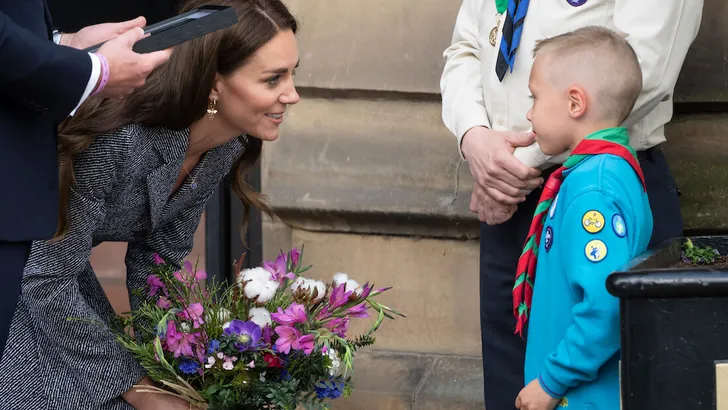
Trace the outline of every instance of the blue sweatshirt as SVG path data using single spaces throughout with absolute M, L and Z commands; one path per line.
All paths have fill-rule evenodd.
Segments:
M 559 406 L 574 410 L 620 410 L 619 363 L 620 337 L 619 300 L 607 292 L 606 283 L 607 276 L 646 249 L 652 233 L 653 221 L 647 195 L 637 174 L 625 160 L 613 155 L 603 154 L 590 157 L 566 171 L 563 183 L 545 218 L 538 254 L 534 292 L 528 326 L 525 377 L 525 384 L 537 379 L 544 390 L 554 398 L 562 398 Z

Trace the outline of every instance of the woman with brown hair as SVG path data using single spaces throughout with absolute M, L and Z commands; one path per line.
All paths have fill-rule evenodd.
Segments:
M 259 159 L 263 141 L 277 140 L 286 107 L 299 101 L 292 78 L 299 59 L 295 34 L 298 24 L 280 0 L 188 0 L 183 12 L 206 4 L 230 5 L 238 11 L 239 24 L 178 46 L 168 63 L 151 74 L 146 84 L 122 100 L 89 100 L 60 127 L 59 145 L 62 212 L 56 239 L 34 243 L 25 269 L 23 286 L 0 371 L 0 409 L 163 409 L 186 408 L 186 404 L 170 397 L 137 392 L 132 385 L 150 383 L 137 361 L 116 342 L 113 333 L 97 323 L 110 323 L 115 314 L 88 260 L 93 246 L 105 241 L 129 242 L 126 255 L 127 281 L 132 308 L 140 302 L 133 292 L 144 287 L 154 252 L 171 261 L 181 261 L 192 250 L 193 236 L 207 201 L 226 175 L 232 171 L 232 187 L 248 212 L 250 205 L 269 213 L 264 199 L 244 182 L 246 171 Z

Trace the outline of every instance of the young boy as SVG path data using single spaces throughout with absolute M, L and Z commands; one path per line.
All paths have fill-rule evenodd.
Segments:
M 516 331 L 522 333 L 528 321 L 524 388 L 516 399 L 516 407 L 522 410 L 550 410 L 558 405 L 573 410 L 618 410 L 620 406 L 619 372 L 620 330 L 619 301 L 606 290 L 606 279 L 609 274 L 646 249 L 651 236 L 653 222 L 642 174 L 635 152 L 630 146 L 627 130 L 619 127 L 632 110 L 642 86 L 641 69 L 634 51 L 623 37 L 605 28 L 587 27 L 539 42 L 534 51 L 535 58 L 529 83 L 534 103 L 527 115 L 542 151 L 550 156 L 572 151 L 563 166 L 553 173 L 545 184 L 518 267 L 514 295 L 514 313 L 518 319 Z

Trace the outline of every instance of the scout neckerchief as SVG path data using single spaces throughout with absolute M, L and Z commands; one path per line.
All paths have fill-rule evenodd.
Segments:
M 502 35 L 501 42 L 495 69 L 500 81 L 502 81 L 509 67 L 512 72 L 516 51 L 519 45 L 524 23 L 530 0 L 496 0 L 496 6 L 499 14 L 506 10 L 506 2 L 507 4 L 507 12 L 502 31 Z
M 522 336 L 524 326 L 527 322 L 530 311 L 539 245 L 545 217 L 550 206 L 559 190 L 564 177 L 564 171 L 575 166 L 592 155 L 605 154 L 610 154 L 618 156 L 626 160 L 632 167 L 638 175 L 646 191 L 645 180 L 635 152 L 628 144 L 629 140 L 627 128 L 607 128 L 599 131 L 588 136 L 578 144 L 562 166 L 552 173 L 545 185 L 541 194 L 526 240 L 523 251 L 518 262 L 515 284 L 513 288 L 513 312 L 517 319 L 516 332 Z

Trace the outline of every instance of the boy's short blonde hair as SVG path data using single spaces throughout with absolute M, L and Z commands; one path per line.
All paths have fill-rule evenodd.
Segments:
M 625 121 L 631 112 L 642 89 L 642 71 L 635 51 L 624 37 L 605 27 L 589 26 L 537 42 L 533 52 L 534 58 L 538 56 L 549 56 L 548 73 L 545 73 L 551 81 L 570 80 L 582 81 L 584 86 L 595 100 L 595 104 L 606 118 L 618 120 L 620 124 Z

